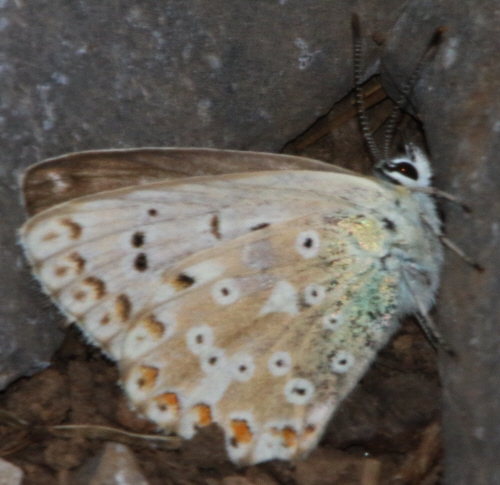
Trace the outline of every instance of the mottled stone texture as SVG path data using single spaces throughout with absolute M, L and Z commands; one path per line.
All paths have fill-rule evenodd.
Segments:
M 491 484 L 500 483 L 500 262 L 499 254 L 500 234 L 500 84 L 499 80 L 500 58 L 500 11 L 496 2 L 453 1 L 447 0 L 439 2 L 420 0 L 411 3 L 395 26 L 386 60 L 388 65 L 402 67 L 409 73 L 413 54 L 419 52 L 435 26 L 447 26 L 445 40 L 434 62 L 429 65 L 415 91 L 414 102 L 423 121 L 436 172 L 436 186 L 458 195 L 472 207 L 472 215 L 464 214 L 457 206 L 445 204 L 447 235 L 485 267 L 483 274 L 472 270 L 452 254 L 447 257 L 438 304 L 438 322 L 447 340 L 459 355 L 456 359 L 441 354 L 440 363 L 443 384 L 446 473 L 444 483 L 452 485 Z M 398 79 L 397 73 L 391 70 L 393 79 Z
M 167 0 L 162 2 L 77 0 L 0 0 L 0 222 L 0 386 L 45 366 L 60 338 L 56 322 L 24 266 L 19 248 L 15 244 L 15 230 L 23 219 L 16 178 L 28 164 L 63 152 L 93 148 L 167 145 L 276 150 L 306 127 L 352 87 L 350 15 L 354 9 L 361 15 L 370 73 L 376 70 L 377 45 L 367 36 L 378 31 L 390 34 L 388 52 L 382 60 L 386 79 L 397 85 L 406 79 L 436 26 L 448 27 L 444 44 L 414 90 L 413 106 L 422 119 L 436 170 L 436 186 L 462 196 L 474 210 L 467 216 L 456 206 L 445 204 L 447 234 L 485 266 L 485 273 L 476 273 L 452 255 L 448 255 L 438 307 L 438 323 L 459 357 L 441 356 L 445 409 L 446 483 L 454 485 L 500 483 L 500 393 L 499 264 L 500 164 L 498 160 L 500 35 L 499 10 L 495 2 L 411 0 L 403 5 L 395 1 L 366 2 L 319 0 L 299 1 Z

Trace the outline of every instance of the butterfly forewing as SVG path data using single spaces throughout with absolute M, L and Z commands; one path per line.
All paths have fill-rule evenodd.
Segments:
M 42 285 L 70 320 L 76 321 L 86 336 L 118 362 L 124 387 L 134 408 L 164 429 L 190 438 L 198 428 L 216 421 L 225 430 L 227 451 L 234 462 L 255 463 L 275 458 L 287 459 L 308 453 L 317 442 L 331 414 L 364 373 L 379 348 L 384 345 L 396 326 L 401 260 L 390 254 L 393 247 L 412 253 L 412 241 L 423 239 L 411 222 L 406 231 L 403 210 L 419 211 L 407 191 L 365 177 L 307 171 L 283 171 L 196 177 L 104 192 L 72 200 L 44 211 L 28 221 L 21 231 L 25 251 Z
M 348 170 L 319 161 L 296 156 L 225 150 L 207 149 L 157 148 L 144 148 L 140 149 L 106 150 L 87 151 L 69 154 L 43 161 L 28 168 L 23 177 L 23 190 L 26 208 L 29 215 L 34 215 L 53 206 L 78 197 L 129 186 L 134 186 L 183 177 L 276 170 L 317 170 L 339 173 L 353 173 Z

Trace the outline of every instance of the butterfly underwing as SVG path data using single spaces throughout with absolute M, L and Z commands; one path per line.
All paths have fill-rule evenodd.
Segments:
M 25 203 L 33 215 L 20 230 L 21 241 L 36 278 L 69 321 L 75 322 L 86 338 L 117 363 L 130 406 L 164 430 L 189 439 L 202 427 L 215 422 L 224 429 L 227 453 L 235 464 L 252 464 L 274 459 L 291 459 L 307 456 L 317 443 L 334 411 L 363 375 L 379 349 L 385 345 L 404 314 L 427 312 L 434 303 L 443 257 L 440 237 L 440 224 L 432 198 L 418 189 L 429 187 L 431 175 L 428 159 L 414 146 L 413 156 L 388 161 L 381 169 L 382 178 L 365 177 L 318 161 L 281 155 L 198 149 L 155 149 L 84 152 L 42 162 L 27 170 L 24 180 Z

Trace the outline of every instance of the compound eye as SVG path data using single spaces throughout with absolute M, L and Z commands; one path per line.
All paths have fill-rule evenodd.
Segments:
M 419 180 L 419 175 L 417 170 L 413 164 L 406 162 L 401 162 L 395 164 L 386 166 L 386 170 L 389 172 L 397 172 L 410 179 L 415 180 Z

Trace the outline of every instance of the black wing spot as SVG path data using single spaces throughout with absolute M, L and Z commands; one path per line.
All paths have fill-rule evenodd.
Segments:
M 157 209 L 152 208 L 148 210 L 148 215 L 153 216 L 157 216 L 158 214 L 158 213 Z
M 306 238 L 303 243 L 303 246 L 306 248 L 311 248 L 313 246 L 314 242 L 312 238 Z
M 144 272 L 148 267 L 148 262 L 147 257 L 145 253 L 139 253 L 136 257 L 134 261 L 134 267 L 137 271 Z
M 260 223 L 250 228 L 251 231 L 254 231 L 266 228 L 267 227 L 271 224 L 267 223 Z
M 221 239 L 220 227 L 219 218 L 216 214 L 211 218 L 210 223 L 210 231 L 213 236 L 217 239 Z
M 194 284 L 195 284 L 195 279 L 192 277 L 184 273 L 179 273 L 174 283 L 175 287 L 179 289 L 179 290 L 183 290 L 188 288 Z
M 385 228 L 391 231 L 397 230 L 396 229 L 396 224 L 391 220 L 387 218 L 385 218 L 381 221 L 383 222 Z
M 144 245 L 145 241 L 145 234 L 139 231 L 134 233 L 131 239 L 131 243 L 133 247 L 138 248 L 142 247 Z

